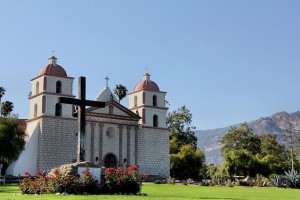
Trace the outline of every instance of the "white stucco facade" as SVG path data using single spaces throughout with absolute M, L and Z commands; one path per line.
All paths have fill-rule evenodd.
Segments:
M 133 165 L 138 165 L 141 172 L 146 172 L 150 175 L 158 175 L 169 176 L 169 135 L 166 126 L 166 115 L 165 98 L 166 92 L 146 90 L 147 88 L 132 92 L 128 95 L 129 101 L 129 109 L 118 103 L 117 99 L 112 93 L 108 85 L 96 96 L 96 100 L 106 102 L 105 108 L 95 108 L 91 107 L 86 109 L 85 160 L 94 162 L 101 165 L 119 167 L 127 167 Z M 26 131 L 29 137 L 25 149 L 17 161 L 10 165 L 7 174 L 16 175 L 22 174 L 27 171 L 33 174 L 37 171 L 46 171 L 63 164 L 74 162 L 76 160 L 77 148 L 77 118 L 72 116 L 73 106 L 68 104 L 64 104 L 58 105 L 58 98 L 63 97 L 76 98 L 72 93 L 73 89 L 73 82 L 74 78 L 67 76 L 65 71 L 59 66 L 54 65 L 52 59 L 48 67 L 42 69 L 38 76 L 31 80 L 32 90 L 29 100 L 30 104 L 30 112 Z

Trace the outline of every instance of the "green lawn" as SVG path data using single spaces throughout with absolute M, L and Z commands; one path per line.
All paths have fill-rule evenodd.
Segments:
M 0 200 L 12 200 L 19 199 L 17 200 L 28 199 L 40 199 L 47 200 L 64 199 L 68 200 L 83 199 L 92 200 L 96 199 L 115 200 L 136 200 L 140 199 L 151 200 L 175 200 L 180 199 L 187 200 L 194 199 L 219 200 L 223 199 L 228 200 L 249 200 L 256 199 L 263 200 L 267 199 L 272 200 L 300 200 L 300 190 L 291 189 L 271 188 L 263 188 L 237 187 L 233 188 L 221 187 L 207 187 L 193 186 L 171 185 L 163 185 L 145 184 L 142 189 L 142 193 L 147 193 L 147 196 L 116 195 L 88 195 L 84 196 L 80 195 L 60 196 L 54 195 L 30 195 L 14 196 L 19 193 L 17 186 L 0 186 Z

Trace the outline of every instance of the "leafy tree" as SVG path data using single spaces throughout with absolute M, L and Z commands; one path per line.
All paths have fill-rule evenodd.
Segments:
M 19 123 L 17 119 L 13 118 L 0 118 L 0 155 L 1 161 L 3 161 L 8 164 L 17 159 L 20 153 L 24 148 L 26 135 L 24 130 L 19 126 Z
M 170 131 L 170 153 L 174 154 L 175 153 L 179 152 L 182 146 L 190 144 L 191 145 L 196 149 L 197 147 L 197 138 L 195 135 L 194 131 L 195 127 L 191 126 L 192 118 L 192 114 L 189 109 L 186 108 L 186 106 L 182 106 L 176 111 L 167 114 L 167 125 Z
M 247 123 L 243 123 L 239 128 L 235 127 L 230 127 L 230 128 L 227 134 L 225 134 L 221 141 L 222 145 L 223 145 L 221 149 L 222 153 L 222 154 L 226 154 L 228 152 L 232 150 L 239 150 L 244 149 L 252 153 L 253 154 L 259 153 L 260 151 L 260 140 L 257 135 L 254 135 L 253 130 L 254 129 L 251 129 Z
M 13 103 L 9 101 L 6 101 L 2 103 L 1 109 L 1 113 L 4 117 L 8 117 L 9 115 L 12 111 L 14 107 Z
M 205 156 L 203 152 L 199 149 L 195 150 L 195 149 L 192 145 L 188 144 L 181 147 L 179 153 L 170 155 L 171 175 L 173 177 L 175 177 L 182 180 L 182 179 L 193 178 L 197 178 L 200 174 L 201 169 L 204 167 L 205 163 Z
M 231 128 L 226 135 L 222 138 L 221 142 L 223 146 L 221 150 L 224 158 L 224 167 L 229 175 L 250 175 L 261 174 L 265 176 L 269 176 L 270 174 L 275 173 L 279 174 L 286 170 L 288 166 L 287 158 L 288 153 L 282 145 L 278 143 L 275 135 L 268 134 L 262 135 L 257 135 L 253 134 L 253 130 L 247 125 L 249 124 L 243 123 L 240 128 Z
M 167 125 L 170 131 L 170 158 L 171 176 L 181 179 L 192 178 L 199 177 L 200 173 L 204 173 L 203 170 L 205 167 L 205 156 L 203 152 L 199 149 L 197 149 L 197 138 L 194 133 L 195 127 L 191 126 L 192 120 L 192 115 L 189 109 L 183 106 L 172 113 L 168 113 L 167 118 Z
M 258 157 L 260 160 L 262 166 L 263 166 L 261 174 L 266 175 L 274 173 L 279 174 L 283 173 L 284 171 L 288 170 L 289 165 L 288 158 L 288 152 L 284 147 L 283 145 L 279 144 L 277 140 L 276 139 L 276 135 L 269 134 L 265 134 L 260 136 L 259 137 L 261 141 L 261 151 Z
M 224 155 L 224 167 L 230 176 L 235 175 L 248 175 L 253 176 L 258 173 L 260 168 L 259 163 L 255 156 L 249 151 L 245 149 L 242 149 L 238 150 L 231 150 Z
M 119 104 L 121 100 L 126 96 L 128 91 L 126 87 L 124 85 L 118 84 L 114 90 L 114 93 L 118 96 L 119 100 Z
M 215 178 L 224 178 L 226 174 L 226 172 L 223 165 L 219 164 L 218 165 L 210 164 L 207 166 L 206 167 L 206 178 L 210 179 Z

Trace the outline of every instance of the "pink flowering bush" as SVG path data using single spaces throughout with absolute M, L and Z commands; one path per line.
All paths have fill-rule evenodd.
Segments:
M 103 188 L 104 192 L 109 193 L 129 193 L 136 194 L 140 192 L 141 188 L 141 176 L 137 172 L 138 169 L 137 166 L 130 166 L 132 167 L 128 167 L 128 169 L 123 170 L 119 168 L 117 169 L 111 168 L 107 168 L 104 173 L 105 175 L 105 183 Z
M 47 181 L 47 177 L 43 176 L 42 175 L 42 174 L 37 172 L 35 176 L 29 176 L 31 175 L 27 172 L 23 173 L 26 177 L 19 183 L 19 187 L 21 191 L 22 194 L 47 194 L 51 192 L 51 191 L 48 186 Z
M 40 171 L 36 172 L 35 176 L 31 176 L 28 172 L 24 172 L 25 178 L 18 184 L 22 194 L 44 194 L 59 193 L 78 194 L 87 193 L 91 194 L 110 193 L 127 193 L 136 194 L 140 192 L 141 188 L 141 181 L 145 176 L 144 174 L 140 175 L 137 173 L 138 167 L 136 166 L 132 166 L 125 170 L 118 168 L 119 169 L 110 168 L 106 169 L 104 173 L 104 184 L 100 185 L 89 170 L 87 167 L 82 173 L 81 177 L 77 174 L 65 174 L 58 169 L 58 168 L 47 174 L 42 174 Z
M 100 188 L 97 182 L 87 168 L 83 173 L 82 178 L 78 175 L 74 174 L 70 175 L 63 174 L 59 169 L 55 169 L 52 173 L 44 176 L 38 171 L 35 176 L 31 176 L 25 172 L 26 177 L 18 184 L 22 194 L 42 194 L 59 193 L 63 193 L 65 192 L 69 194 L 81 194 L 85 192 L 91 194 L 100 194 Z

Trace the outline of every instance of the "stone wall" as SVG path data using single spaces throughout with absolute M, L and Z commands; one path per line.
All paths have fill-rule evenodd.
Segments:
M 139 132 L 138 139 L 138 150 L 139 154 L 138 157 L 138 161 L 140 168 L 140 172 L 146 172 L 150 175 L 162 175 L 166 177 L 170 177 L 170 172 L 169 149 L 169 135 L 168 130 L 143 127 Z
M 37 170 L 43 171 L 45 170 L 49 170 L 54 167 L 68 163 L 70 163 L 76 159 L 77 150 L 77 124 L 76 120 L 63 118 L 59 117 L 45 117 L 42 119 L 41 132 L 39 138 L 38 151 Z

